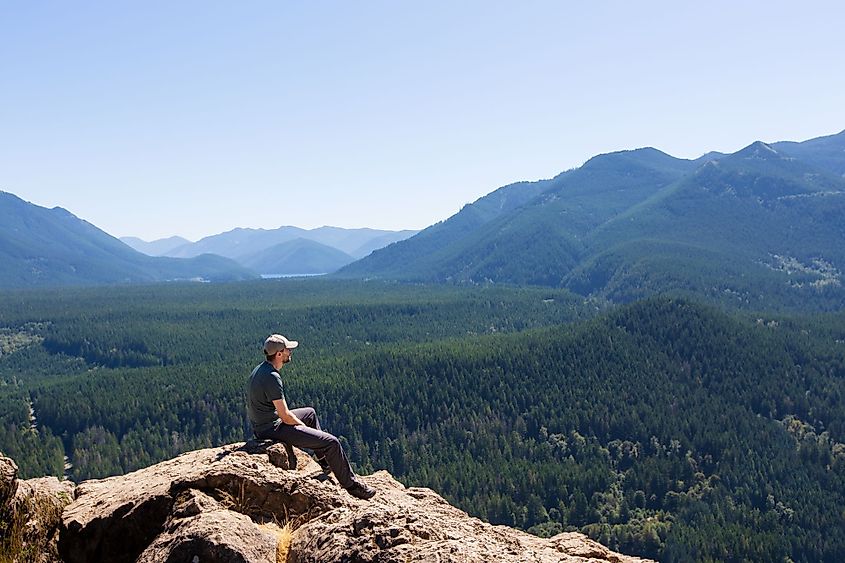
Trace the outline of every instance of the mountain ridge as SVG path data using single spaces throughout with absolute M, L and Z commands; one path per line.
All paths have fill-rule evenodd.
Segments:
M 231 281 L 254 278 L 255 274 L 228 259 L 216 256 L 200 256 L 187 260 L 150 257 L 138 252 L 90 223 L 59 207 L 49 209 L 32 204 L 9 192 L 0 192 L 0 258 L 5 264 L 0 276 L 0 287 L 42 287 L 68 285 L 88 285 L 126 283 L 149 283 L 163 281 L 196 280 Z
M 137 237 L 120 237 L 120 240 L 134 249 L 150 256 L 161 256 L 180 246 L 191 243 L 191 241 L 179 236 L 173 236 L 154 240 L 149 242 Z
M 566 287 L 587 296 L 625 302 L 664 291 L 694 292 L 720 300 L 719 291 L 738 292 L 744 301 L 774 299 L 795 304 L 804 298 L 827 303 L 840 302 L 843 297 L 832 295 L 841 284 L 838 273 L 823 294 L 809 292 L 807 283 L 797 282 L 778 265 L 775 256 L 789 256 L 806 265 L 820 258 L 836 272 L 845 271 L 845 240 L 841 226 L 845 213 L 841 202 L 845 181 L 837 172 L 845 169 L 845 132 L 796 144 L 754 142 L 732 154 L 709 153 L 695 160 L 677 159 L 656 149 L 646 148 L 597 155 L 581 166 L 546 181 L 520 205 L 491 217 L 483 215 L 503 187 L 469 205 L 450 218 L 410 238 L 341 269 L 336 276 L 460 283 L 504 283 Z M 824 148 L 821 157 L 814 147 Z M 525 184 L 508 185 L 513 190 Z
M 467 206 L 451 218 L 391 247 L 393 256 L 387 256 L 383 250 L 340 270 L 338 276 L 372 275 L 412 280 L 474 282 L 489 280 L 542 285 L 557 285 L 563 277 L 563 270 L 575 264 L 583 250 L 579 237 L 583 229 L 593 226 L 610 212 L 604 201 L 598 204 L 590 199 L 596 188 L 602 192 L 625 193 L 622 199 L 639 198 L 639 192 L 651 193 L 678 175 L 678 169 L 684 170 L 692 166 L 690 162 L 672 157 L 655 149 L 646 148 L 598 155 L 590 159 L 582 167 L 564 172 L 551 179 L 532 184 L 520 183 L 505 186 Z M 525 186 L 534 186 L 532 193 L 521 194 L 521 205 L 492 216 L 479 215 L 476 208 L 489 209 L 500 194 L 508 194 Z M 405 252 L 412 257 L 428 252 L 427 246 L 436 246 L 435 250 L 416 265 L 401 253 L 412 245 L 419 246 Z M 631 166 L 650 172 L 636 184 L 630 183 Z M 540 240 L 553 246 L 539 256 L 530 252 Z M 403 267 L 379 269 L 385 261 L 398 260 Z M 430 236 L 437 244 L 422 245 L 422 235 Z M 505 270 L 519 269 L 515 275 L 504 275 Z M 571 192 L 572 198 L 562 196 Z

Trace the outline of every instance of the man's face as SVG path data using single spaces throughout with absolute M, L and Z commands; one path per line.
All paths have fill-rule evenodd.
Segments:
M 291 361 L 292 357 L 292 350 L 290 349 L 285 349 L 280 352 L 282 356 L 282 363 L 285 364 Z

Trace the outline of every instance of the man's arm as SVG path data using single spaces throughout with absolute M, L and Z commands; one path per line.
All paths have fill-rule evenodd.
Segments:
M 290 425 L 304 425 L 304 423 L 295 415 L 289 410 L 284 397 L 280 399 L 273 400 L 273 404 L 279 417 L 283 423 Z

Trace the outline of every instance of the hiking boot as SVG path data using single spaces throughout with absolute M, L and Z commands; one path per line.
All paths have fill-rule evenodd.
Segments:
M 349 494 L 359 499 L 366 500 L 370 499 L 376 494 L 376 490 L 363 483 L 359 481 L 354 481 L 350 487 L 346 489 Z

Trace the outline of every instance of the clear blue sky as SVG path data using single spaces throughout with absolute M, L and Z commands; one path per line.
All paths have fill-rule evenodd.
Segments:
M 0 188 L 41 206 L 61 206 L 116 236 L 139 236 L 148 240 L 177 234 L 193 240 L 237 227 L 316 226 L 422 228 L 451 216 L 464 205 L 510 182 L 551 177 L 600 153 L 651 145 L 677 157 L 694 158 L 712 149 L 730 153 L 754 141 L 803 140 L 845 130 L 844 2 L 784 1 L 635 2 L 495 1 L 357 2 L 303 1 L 19 1 L 0 2 Z

